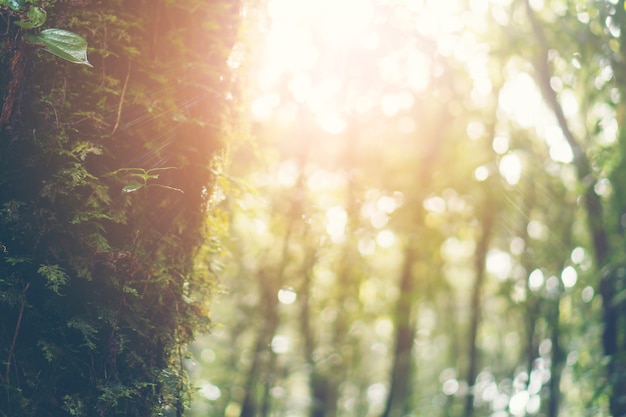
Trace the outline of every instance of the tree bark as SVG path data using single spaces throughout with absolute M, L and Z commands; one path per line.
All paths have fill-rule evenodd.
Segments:
M 552 344 L 551 367 L 551 378 L 549 384 L 550 394 L 548 404 L 548 410 L 547 417 L 558 417 L 561 396 L 560 389 L 560 385 L 564 359 L 562 349 L 560 345 L 560 297 L 554 301 L 554 306 L 552 320 L 552 332 L 550 340 Z
M 482 209 L 483 216 L 480 226 L 480 236 L 477 245 L 474 258 L 475 280 L 473 289 L 471 302 L 470 323 L 468 338 L 469 359 L 466 379 L 469 389 L 465 404 L 463 416 L 468 417 L 472 417 L 474 408 L 474 394 L 473 390 L 477 375 L 479 358 L 477 340 L 478 330 L 482 314 L 481 307 L 482 303 L 481 296 L 483 285 L 485 278 L 485 270 L 487 254 L 493 223 L 493 216 L 486 206 L 488 205 L 488 200 Z
M 271 369 L 263 366 L 266 361 L 268 355 L 273 355 L 270 345 L 278 326 L 278 317 L 275 304 L 272 299 L 261 301 L 269 304 L 265 311 L 265 325 L 261 327 L 254 349 L 253 355 L 252 364 L 247 376 L 245 387 L 245 394 L 240 413 L 240 417 L 257 417 L 260 407 L 264 406 L 264 403 L 259 404 L 258 391 L 258 384 L 261 379 L 263 374 L 267 375 L 271 373 Z M 269 291 L 263 293 L 264 298 L 270 296 Z
M 399 288 L 400 293 L 394 317 L 396 331 L 390 390 L 383 417 L 401 417 L 405 412 L 411 374 L 411 359 L 413 350 L 416 321 L 413 317 L 413 308 L 415 293 L 415 281 L 412 271 L 416 258 L 416 250 L 409 241 L 405 249 L 403 265 Z

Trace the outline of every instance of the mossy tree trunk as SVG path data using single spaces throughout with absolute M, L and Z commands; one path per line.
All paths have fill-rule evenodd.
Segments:
M 205 304 L 213 279 L 207 271 L 194 271 L 194 258 L 205 237 L 203 233 L 215 165 L 220 161 L 227 136 L 226 116 L 233 108 L 233 77 L 226 63 L 235 40 L 239 16 L 238 1 L 93 1 L 47 3 L 48 18 L 44 26 L 68 29 L 88 39 L 91 68 L 65 62 L 22 40 L 26 30 L 14 25 L 8 9 L 0 9 L 0 93 L 3 103 L 0 137 L 0 416 L 143 416 L 183 413 L 186 386 L 181 351 L 196 331 L 209 325 Z

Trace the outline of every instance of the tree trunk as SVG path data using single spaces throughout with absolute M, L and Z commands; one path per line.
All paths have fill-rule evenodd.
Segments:
M 551 366 L 551 377 L 549 385 L 550 393 L 548 404 L 548 410 L 547 417 L 558 417 L 561 393 L 560 392 L 560 385 L 563 366 L 563 353 L 560 344 L 560 298 L 555 301 L 554 310 L 552 318 L 552 328 L 551 341 L 552 345 Z
M 534 35 L 541 48 L 540 54 L 534 64 L 538 83 L 542 91 L 544 98 L 553 111 L 563 134 L 571 149 L 574 156 L 574 162 L 577 172 L 578 181 L 584 189 L 583 197 L 587 211 L 587 224 L 591 236 L 596 267 L 601 273 L 599 284 L 599 293 L 602 297 L 602 316 L 604 327 L 602 341 L 605 356 L 609 358 L 607 369 L 608 380 L 612 390 L 610 395 L 609 406 L 611 414 L 616 417 L 626 416 L 626 384 L 626 346 L 620 346 L 618 342 L 622 332 L 618 324 L 620 320 L 621 303 L 616 303 L 614 299 L 618 289 L 616 275 L 609 271 L 609 258 L 611 249 L 607 229 L 604 223 L 604 211 L 600 198 L 596 193 L 593 186 L 596 182 L 592 172 L 591 165 L 581 145 L 574 137 L 570 129 L 562 107 L 559 102 L 557 95 L 550 83 L 551 76 L 548 57 L 549 48 L 543 30 L 536 17 L 530 5 L 528 0 L 525 3 L 527 15 L 532 25 Z M 625 3 L 621 0 L 617 9 L 622 17 Z
M 259 408 L 265 403 L 259 404 L 258 391 L 258 384 L 264 375 L 270 375 L 269 363 L 264 370 L 264 364 L 267 360 L 267 355 L 272 355 L 270 344 L 278 326 L 278 316 L 274 302 L 274 306 L 269 306 L 266 312 L 266 321 L 264 326 L 262 326 L 258 335 L 253 354 L 252 364 L 247 376 L 245 387 L 245 396 L 241 406 L 240 417 L 257 417 Z M 266 300 L 270 305 L 272 300 Z
M 474 408 L 474 394 L 473 390 L 478 370 L 479 354 L 478 356 L 477 335 L 482 313 L 481 308 L 482 303 L 481 298 L 482 289 L 485 278 L 485 270 L 487 254 L 493 223 L 493 216 L 487 207 L 489 204 L 488 198 L 482 209 L 483 217 L 480 226 L 480 235 L 477 245 L 474 258 L 475 264 L 475 281 L 472 294 L 470 318 L 470 325 L 468 337 L 469 360 L 466 378 L 469 389 L 465 404 L 463 416 L 468 417 L 472 417 Z
M 411 359 L 413 350 L 416 321 L 413 317 L 413 310 L 415 294 L 415 280 L 412 273 L 413 265 L 416 258 L 415 250 L 409 241 L 405 249 L 404 261 L 399 288 L 400 292 L 399 298 L 396 308 L 394 319 L 396 331 L 394 353 L 391 374 L 391 383 L 385 411 L 382 417 L 402 417 L 407 407 L 407 401 L 411 376 Z

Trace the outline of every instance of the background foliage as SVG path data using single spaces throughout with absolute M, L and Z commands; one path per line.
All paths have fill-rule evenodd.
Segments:
M 229 253 L 221 279 L 223 292 L 213 314 L 222 325 L 194 345 L 196 355 L 187 364 L 199 389 L 193 415 L 240 416 L 495 416 L 626 416 L 624 308 L 623 100 L 625 3 L 621 1 L 340 1 L 329 3 L 272 0 L 258 9 L 263 42 L 257 34 L 251 57 L 253 93 L 250 108 L 259 142 L 256 154 L 247 148 L 235 152 L 232 172 L 256 191 L 237 186 L 223 204 L 231 213 Z

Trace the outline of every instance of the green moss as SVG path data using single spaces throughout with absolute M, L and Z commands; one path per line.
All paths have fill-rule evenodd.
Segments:
M 19 93 L 13 97 L 11 117 L 0 128 L 0 346 L 0 416 L 140 416 L 181 414 L 186 400 L 186 384 L 181 362 L 181 350 L 198 330 L 208 327 L 206 300 L 189 296 L 211 287 L 212 274 L 194 269 L 195 259 L 204 240 L 207 188 L 211 188 L 214 167 L 229 139 L 224 116 L 233 104 L 224 99 L 231 88 L 226 61 L 235 39 L 239 13 L 236 2 L 190 0 L 179 2 L 138 0 L 133 2 L 92 0 L 87 6 L 72 2 L 48 3 L 46 26 L 61 27 L 87 38 L 91 68 L 71 64 L 21 42 L 23 29 L 0 27 L 0 96 L 8 97 L 10 84 L 19 76 Z M 14 73 L 15 54 L 24 53 L 22 67 Z M 130 177 L 142 187 L 126 193 Z

